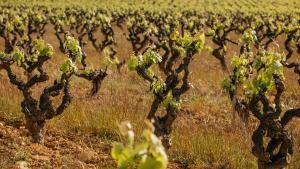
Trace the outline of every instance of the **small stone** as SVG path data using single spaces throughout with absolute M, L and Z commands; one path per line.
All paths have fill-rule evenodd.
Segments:
M 19 161 L 15 164 L 17 165 L 16 168 L 19 169 L 29 169 L 27 166 L 27 162 L 23 161 Z
M 34 155 L 33 154 L 32 159 L 39 161 L 50 161 L 50 158 L 48 156 L 38 155 Z
M 80 148 L 79 150 L 78 148 L 77 158 L 81 161 L 86 163 L 90 163 L 98 159 L 95 159 L 98 157 L 97 153 L 93 151 L 88 149 L 84 149 Z
M 5 137 L 6 133 L 6 131 L 4 130 L 0 130 L 0 138 L 1 138 Z

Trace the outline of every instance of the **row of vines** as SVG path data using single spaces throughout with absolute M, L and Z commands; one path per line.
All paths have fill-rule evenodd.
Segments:
M 32 135 L 33 142 L 43 143 L 43 132 L 45 123 L 49 120 L 62 114 L 72 102 L 70 87 L 70 82 L 75 78 L 83 79 L 91 83 L 91 95 L 96 95 L 101 89 L 101 85 L 109 75 L 108 70 L 114 65 L 121 74 L 124 65 L 148 83 L 153 99 L 147 118 L 153 122 L 154 132 L 161 140 L 165 148 L 171 148 L 172 125 L 181 111 L 182 97 L 191 87 L 190 78 L 191 74 L 190 65 L 194 58 L 200 56 L 203 51 L 211 53 L 211 56 L 218 60 L 223 70 L 227 75 L 223 82 L 215 82 L 222 84 L 230 99 L 233 107 L 245 122 L 252 116 L 258 119 L 259 125 L 252 135 L 253 145 L 252 153 L 257 158 L 259 168 L 286 168 L 293 153 L 293 135 L 284 127 L 295 117 L 300 117 L 300 107 L 294 107 L 287 109 L 282 107 L 282 96 L 286 89 L 284 71 L 291 70 L 299 78 L 294 80 L 300 84 L 300 64 L 299 60 L 300 52 L 300 14 L 266 13 L 225 13 L 199 12 L 191 10 L 179 12 L 168 10 L 157 12 L 142 9 L 136 10 L 119 9 L 115 10 L 101 8 L 85 9 L 80 7 L 62 8 L 42 6 L 29 7 L 24 5 L 1 5 L 0 10 L 0 34 L 2 45 L 0 55 L 0 71 L 5 72 L 9 80 L 23 95 L 23 100 L 20 104 L 22 112 L 26 119 L 26 127 Z M 44 65 L 56 55 L 63 55 L 65 61 L 60 67 L 60 75 L 55 81 L 50 81 L 49 74 Z M 123 58 L 116 48 L 119 42 L 115 35 L 116 29 L 121 30 L 124 37 L 132 48 L 133 53 L 128 60 Z M 96 56 L 88 56 L 85 51 L 88 44 L 92 46 L 103 60 L 104 64 L 94 68 L 88 63 L 87 58 Z M 42 83 L 47 84 L 38 98 L 33 96 L 34 87 Z M 55 51 L 47 39 L 50 35 L 55 37 L 59 51 Z M 234 56 L 228 56 L 228 47 L 237 49 Z M 14 69 L 21 69 L 26 78 L 22 78 Z M 53 103 L 54 98 L 62 99 L 58 105 Z M 162 106 L 165 113 L 161 115 L 157 110 Z M 212 45 L 207 45 L 208 41 L 212 41 Z M 227 64 L 229 58 L 232 64 Z

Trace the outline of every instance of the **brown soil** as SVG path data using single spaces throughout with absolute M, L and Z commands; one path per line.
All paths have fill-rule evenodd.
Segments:
M 96 136 L 69 134 L 63 132 L 56 129 L 51 129 L 47 128 L 47 132 L 45 134 L 45 140 L 44 145 L 32 143 L 30 135 L 21 122 L 11 123 L 11 122 L 0 120 L 0 168 L 3 169 L 97 169 L 112 169 L 117 168 L 115 162 L 110 156 L 110 152 L 111 148 L 110 144 L 102 141 Z M 197 169 L 192 166 L 182 166 L 179 164 L 171 163 L 168 168 L 171 169 Z
M 35 144 L 31 143 L 29 134 L 23 126 L 10 126 L 1 121 L 0 126 L 0 168 L 4 169 L 23 168 L 20 166 L 25 165 L 29 168 L 35 169 L 48 168 L 74 169 L 89 168 L 112 168 L 114 165 L 114 161 L 109 157 L 110 145 L 104 143 L 95 137 L 66 134 L 56 130 L 47 130 L 44 145 Z

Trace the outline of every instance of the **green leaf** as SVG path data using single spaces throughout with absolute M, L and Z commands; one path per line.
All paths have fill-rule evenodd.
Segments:
M 18 64 L 16 65 L 21 66 L 24 61 L 25 61 L 25 57 L 23 52 L 18 49 L 16 49 L 13 53 L 13 60 Z
M 208 30 L 206 34 L 209 36 L 215 36 L 215 31 L 213 29 L 209 29 L 211 30 Z
M 180 108 L 181 104 L 181 103 L 180 101 L 176 101 L 173 97 L 171 92 L 169 92 L 167 96 L 164 100 L 163 102 L 163 106 L 166 108 L 170 107 L 169 106 L 177 109 Z
M 137 57 L 136 56 L 132 56 L 128 62 L 128 69 L 131 71 L 135 70 L 138 65 L 139 65 L 139 61 Z
M 229 91 L 234 91 L 235 89 L 234 85 L 233 85 L 231 80 L 230 79 L 226 77 L 223 81 L 222 84 L 224 90 Z
M 274 79 L 274 75 L 278 75 L 282 78 L 284 78 L 283 73 L 283 65 L 280 63 L 285 60 L 285 56 L 274 52 L 267 51 L 260 49 L 255 56 L 253 53 L 246 53 L 240 56 L 234 56 L 231 62 L 233 66 L 234 72 L 230 77 L 236 79 L 236 85 L 229 79 L 231 78 L 226 78 L 223 82 L 223 86 L 226 91 L 232 91 L 238 87 L 238 85 L 243 85 L 244 93 L 248 99 L 262 92 L 266 93 L 270 91 L 274 88 L 275 84 Z
M 113 144 L 113 147 L 111 153 L 112 158 L 116 160 L 118 165 L 118 169 L 132 169 L 136 168 L 141 169 L 166 169 L 168 163 L 168 159 L 163 146 L 162 145 L 160 139 L 155 136 L 153 126 L 151 122 L 146 122 L 148 129 L 143 130 L 143 138 L 144 138 L 142 142 L 138 144 L 134 144 L 133 139 L 130 139 L 132 130 L 132 125 L 128 122 L 122 122 L 119 126 L 121 134 L 127 137 L 127 141 L 131 142 L 129 145 L 127 142 L 125 147 L 122 143 L 117 143 Z
M 60 69 L 63 73 L 67 74 L 65 73 L 73 73 L 77 71 L 77 67 L 76 66 L 72 61 L 71 59 L 68 59 L 66 62 L 61 65 Z
M 8 56 L 2 51 L 0 51 L 0 59 L 5 58 Z
M 255 31 L 251 30 L 247 30 L 247 32 L 246 30 L 241 39 L 241 40 L 243 43 L 248 45 L 251 44 L 255 43 L 256 40 L 257 42 L 257 38 L 255 34 Z
M 148 156 L 143 160 L 142 160 L 139 166 L 139 169 L 164 169 L 164 167 L 161 161 L 159 161 L 152 157 Z
M 66 52 L 67 52 L 71 55 L 77 59 L 82 60 L 82 51 L 80 46 L 78 40 L 77 40 L 73 37 L 69 35 L 66 35 L 66 40 L 64 44 L 64 48 Z
M 152 69 L 149 68 L 146 70 L 148 75 L 151 77 L 155 76 L 154 75 L 154 71 L 153 73 Z
M 35 39 L 33 42 L 33 47 L 36 51 L 36 55 L 39 57 L 51 57 L 53 54 L 53 48 L 50 44 L 46 44 L 44 40 L 40 39 Z
M 151 50 L 150 48 L 149 50 L 147 50 L 143 56 L 144 62 L 144 64 L 156 64 L 161 62 L 162 60 L 162 58 L 159 53 L 156 52 Z
M 179 38 L 179 32 L 177 31 L 173 32 L 170 34 L 170 39 L 173 41 L 177 41 Z
M 153 92 L 159 94 L 159 93 L 163 93 L 166 88 L 166 84 L 160 80 L 155 80 L 151 85 L 151 87 L 150 87 Z
M 253 68 L 257 70 L 262 67 L 263 63 L 262 64 L 261 60 L 257 59 L 254 59 L 253 64 Z
M 41 49 L 40 52 L 40 56 L 45 57 L 51 57 L 53 54 L 53 47 L 49 44 L 48 44 L 44 47 L 46 48 Z
M 121 156 L 124 149 L 124 146 L 123 145 L 119 143 L 115 143 L 114 145 L 113 143 L 113 149 L 112 147 L 111 156 L 114 158 L 112 159 L 117 159 Z
M 8 22 L 6 25 L 6 30 L 9 32 L 13 32 L 14 31 L 14 27 L 13 24 L 12 24 Z
M 89 75 L 94 72 L 90 69 L 87 69 L 83 71 L 82 74 L 87 75 Z
M 200 33 L 202 34 L 197 34 L 194 39 L 196 42 L 195 48 L 197 52 L 198 50 L 198 52 L 201 51 L 203 48 L 204 50 L 205 44 L 205 37 L 204 33 Z
M 181 43 L 182 47 L 186 49 L 189 48 L 190 44 L 192 43 L 192 39 L 190 35 L 187 33 L 186 32 L 181 40 Z

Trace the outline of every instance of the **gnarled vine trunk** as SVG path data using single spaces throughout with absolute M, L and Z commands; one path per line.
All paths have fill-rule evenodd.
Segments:
M 26 117 L 26 126 L 27 130 L 31 133 L 32 138 L 32 142 L 37 143 L 43 144 L 44 142 L 44 126 L 46 122 L 47 121 L 43 120 L 39 121 L 31 117 Z

